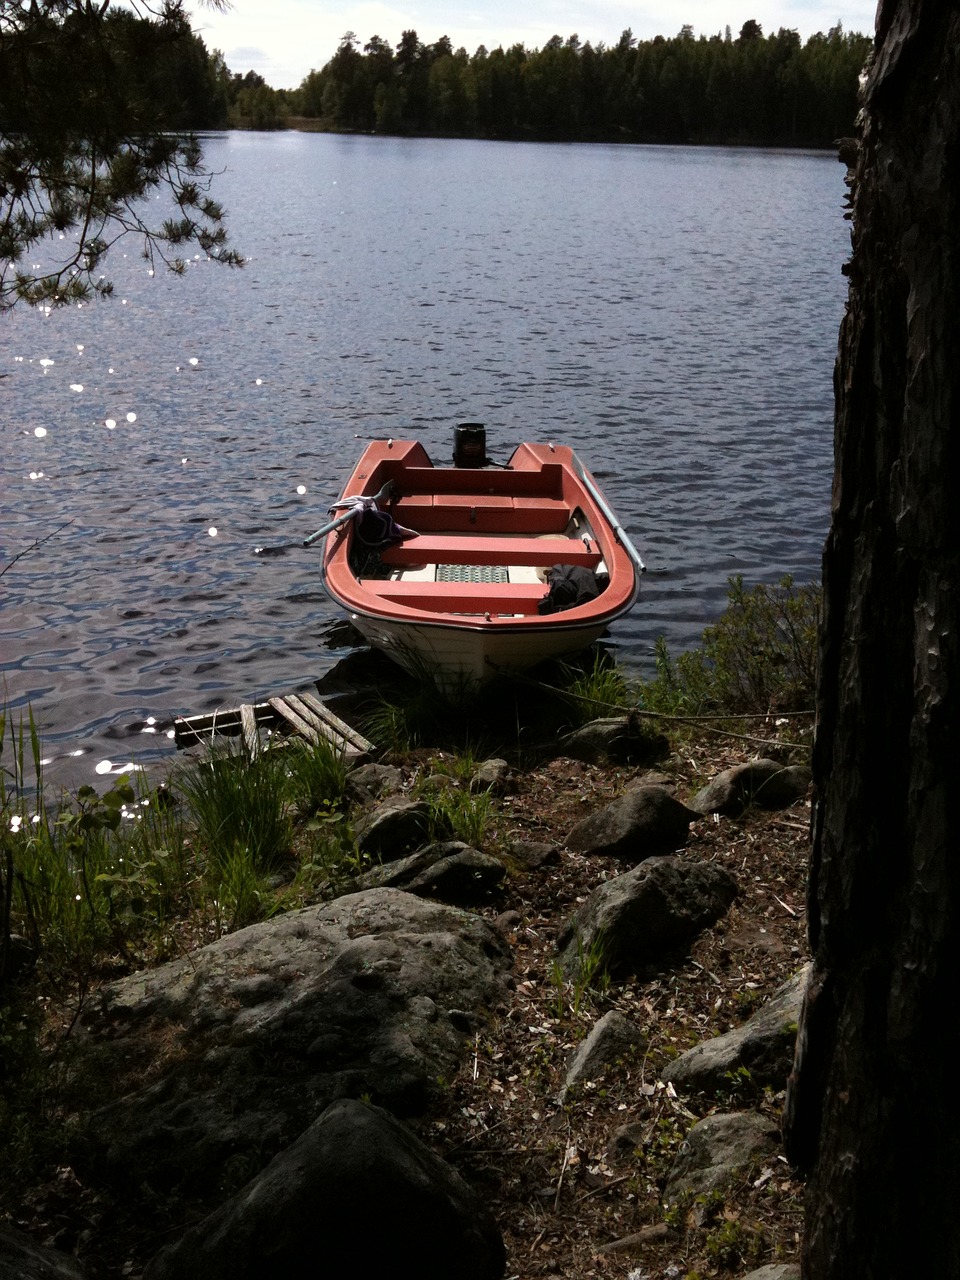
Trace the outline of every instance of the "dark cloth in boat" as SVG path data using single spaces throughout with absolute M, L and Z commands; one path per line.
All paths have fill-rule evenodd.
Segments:
M 388 512 L 381 511 L 375 505 L 366 509 L 358 516 L 355 528 L 355 535 L 358 541 L 369 547 L 379 547 L 396 544 L 404 540 L 417 536 L 416 532 L 399 525 Z
M 399 525 L 388 512 L 381 511 L 374 497 L 355 495 L 345 497 L 330 507 L 331 516 L 338 511 L 342 521 L 351 517 L 355 520 L 355 540 L 368 548 L 384 547 L 417 536 L 417 532 Z
M 549 588 L 547 595 L 539 603 L 538 612 L 543 615 L 560 612 L 588 602 L 596 598 L 608 583 L 607 574 L 598 575 L 588 568 L 574 565 L 558 565 L 546 570 L 546 578 Z

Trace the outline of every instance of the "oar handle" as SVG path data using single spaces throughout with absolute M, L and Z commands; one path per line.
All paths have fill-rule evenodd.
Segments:
M 337 528 L 342 526 L 362 513 L 365 508 L 361 506 L 356 506 L 329 521 L 319 529 L 304 539 L 302 545 L 307 548 Z M 394 489 L 394 482 L 390 479 L 377 494 L 372 497 L 374 502 L 384 501 L 390 497 Z

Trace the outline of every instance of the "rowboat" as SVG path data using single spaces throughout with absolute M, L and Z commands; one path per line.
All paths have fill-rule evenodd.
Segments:
M 324 586 L 368 642 L 414 674 L 430 673 L 442 686 L 480 683 L 499 673 L 522 671 L 548 658 L 572 654 L 587 647 L 634 605 L 644 564 L 587 470 L 568 446 L 521 443 L 505 466 L 489 465 L 482 426 L 466 423 L 455 431 L 454 466 L 434 466 L 420 442 L 375 440 L 364 451 L 332 512 L 334 518 L 306 542 L 325 537 L 322 560 Z

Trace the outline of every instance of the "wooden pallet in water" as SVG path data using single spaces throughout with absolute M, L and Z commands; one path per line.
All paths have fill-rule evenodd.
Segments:
M 314 743 L 327 740 L 352 763 L 376 754 L 376 746 L 337 716 L 309 691 L 275 696 L 262 703 L 248 704 L 190 717 L 178 717 L 174 724 L 175 742 L 178 749 L 185 749 L 221 736 L 242 736 L 249 753 L 254 757 L 263 747 L 263 732 L 296 735 Z

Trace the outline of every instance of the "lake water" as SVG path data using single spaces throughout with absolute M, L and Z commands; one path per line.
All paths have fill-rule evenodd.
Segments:
M 133 241 L 117 246 L 107 269 L 117 288 L 113 301 L 48 315 L 22 309 L 0 319 L 0 568 L 25 552 L 0 578 L 0 681 L 8 710 L 34 709 L 54 778 L 94 780 L 94 769 L 152 760 L 173 748 L 147 721 L 228 706 L 308 684 L 343 655 L 324 641 L 337 612 L 319 587 L 317 549 L 257 557 L 254 547 L 297 542 L 320 524 L 363 445 L 373 436 L 420 437 L 436 461 L 447 461 L 457 421 L 485 421 L 490 454 L 501 460 L 523 439 L 569 442 L 590 466 L 649 566 L 640 601 L 611 637 L 626 666 L 649 671 L 655 639 L 664 634 L 674 650 L 692 646 L 725 605 L 727 577 L 740 572 L 748 582 L 818 577 L 832 472 L 832 370 L 846 289 L 840 268 L 849 251 L 842 168 L 833 155 L 755 150 L 552 145 L 241 133 L 208 138 L 205 152 L 237 246 L 250 260 L 241 272 L 197 260 L 182 279 L 150 274 Z

